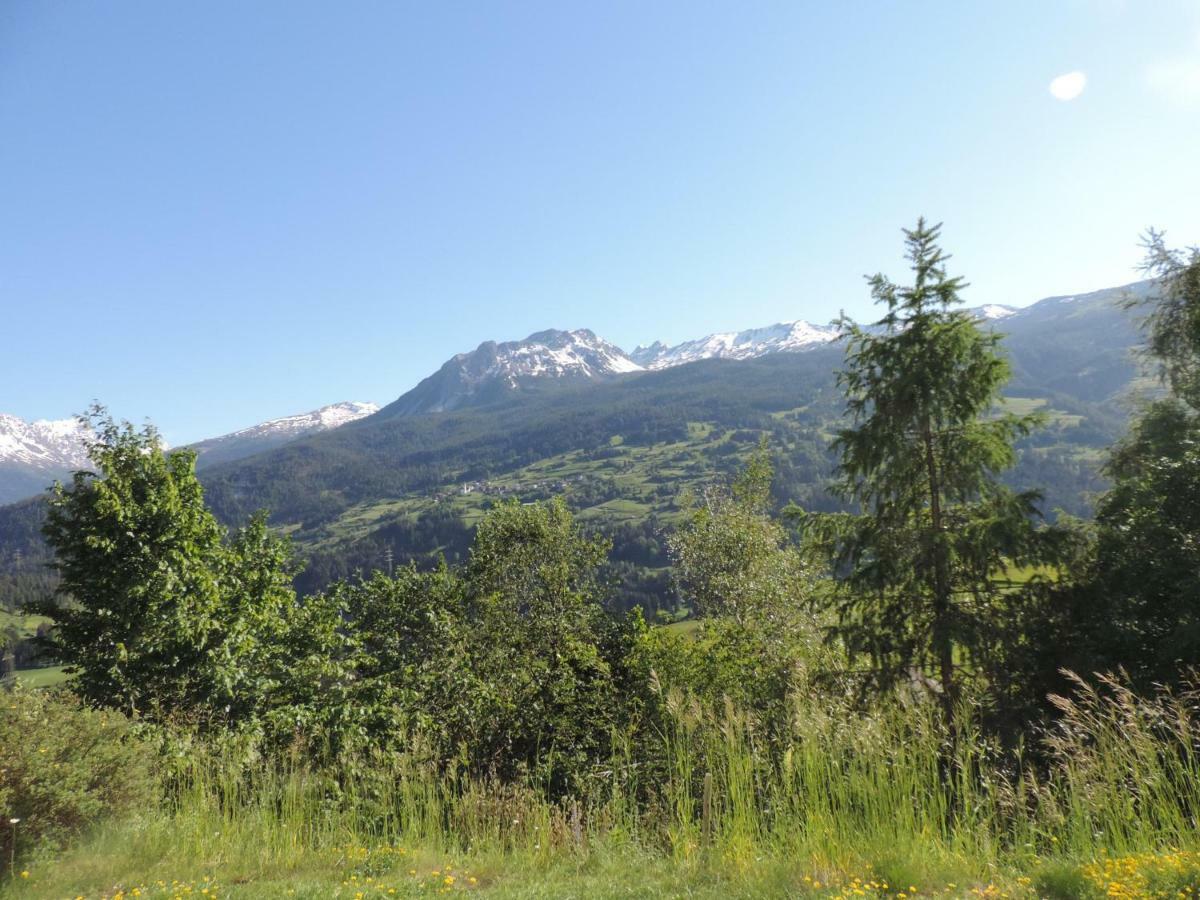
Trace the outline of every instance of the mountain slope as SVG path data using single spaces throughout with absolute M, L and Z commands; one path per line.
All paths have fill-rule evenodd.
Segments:
M 1127 301 L 1145 300 L 1152 288 L 1152 282 L 1142 281 L 1127 285 L 1078 295 L 1050 297 L 1024 308 L 996 323 L 995 327 L 1005 334 L 1014 369 L 1014 385 L 1023 390 L 1061 392 L 1085 401 L 1117 405 L 1142 371 L 1135 350 L 1141 340 L 1138 325 L 1140 311 L 1126 308 Z
M 642 370 L 623 351 L 586 329 L 571 331 L 548 330 L 536 333 L 521 341 L 485 342 L 472 352 L 455 355 L 437 371 L 381 411 L 382 419 L 432 412 L 444 412 L 503 401 L 518 392 L 542 387 L 546 382 L 560 384 L 599 381 Z
M 273 449 L 305 435 L 331 430 L 372 415 L 380 410 L 375 403 L 348 401 L 326 406 L 310 412 L 271 420 L 225 435 L 188 445 L 198 453 L 197 469 L 234 461 Z

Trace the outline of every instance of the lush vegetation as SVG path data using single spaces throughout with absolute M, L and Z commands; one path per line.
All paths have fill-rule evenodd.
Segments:
M 782 504 L 774 415 L 747 432 L 758 444 L 727 456 L 737 476 L 677 496 L 669 535 L 646 534 L 630 523 L 620 550 L 561 500 L 492 499 L 471 532 L 430 531 L 459 553 L 429 566 L 406 560 L 298 593 L 292 547 L 257 514 L 230 531 L 207 503 L 191 451 L 164 452 L 154 431 L 117 424 L 96 410 L 95 469 L 50 496 L 44 533 L 57 567 L 56 597 L 33 610 L 55 623 L 33 639 L 66 666 L 71 680 L 53 692 L 14 685 L 0 710 L 0 798 L 10 890 L 15 896 L 385 896 L 484 890 L 501 895 L 1178 897 L 1200 891 L 1200 696 L 1191 671 L 1200 661 L 1194 605 L 1199 529 L 1194 444 L 1200 421 L 1200 254 L 1172 252 L 1152 235 L 1149 265 L 1158 285 L 1147 322 L 1148 350 L 1163 369 L 1164 393 L 1144 408 L 1107 463 L 1112 484 L 1092 525 L 1042 519 L 1037 495 L 1003 480 L 1037 427 L 1038 404 L 1005 404 L 1000 393 L 1011 371 L 996 338 L 956 308 L 958 290 L 931 226 L 907 232 L 914 284 L 872 280 L 885 317 L 869 329 L 847 322 L 848 347 L 838 384 L 849 414 L 832 447 L 830 504 Z M 662 565 L 694 619 L 685 626 L 651 626 L 623 591 L 622 564 Z M 640 434 L 606 425 L 593 462 L 617 458 Z M 680 434 L 644 438 L 648 446 L 714 439 L 699 417 Z

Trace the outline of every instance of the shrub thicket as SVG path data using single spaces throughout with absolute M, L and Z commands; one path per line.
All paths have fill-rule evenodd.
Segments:
M 42 848 L 59 846 L 88 827 L 107 818 L 145 812 L 160 801 L 152 748 L 136 736 L 131 722 L 119 713 L 89 709 L 70 693 L 22 689 L 18 683 L 0 694 L 0 814 L 0 854 L 5 862 Z

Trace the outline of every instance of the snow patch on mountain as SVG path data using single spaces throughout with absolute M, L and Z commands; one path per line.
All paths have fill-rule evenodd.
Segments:
M 979 317 L 988 320 L 997 320 L 1006 318 L 1015 314 L 1019 311 L 1016 307 L 998 304 L 989 304 L 969 310 Z
M 375 403 L 356 401 L 347 401 L 329 405 L 310 412 L 270 420 L 211 440 L 218 441 L 226 439 L 275 435 L 299 435 L 336 428 L 373 414 L 380 409 Z
M 456 355 L 453 359 L 472 380 L 487 380 L 501 377 L 515 385 L 517 379 L 525 377 L 558 377 L 583 376 L 588 378 L 639 371 L 643 368 L 616 346 L 600 338 L 590 330 L 559 331 L 551 329 L 533 334 L 524 340 L 500 343 L 486 342 L 473 352 Z
M 839 331 L 835 326 L 820 326 L 801 320 L 737 332 L 717 333 L 670 347 L 657 341 L 648 346 L 639 346 L 630 355 L 631 359 L 646 369 L 655 370 L 711 358 L 748 359 L 778 352 L 796 352 L 824 345 L 836 339 Z

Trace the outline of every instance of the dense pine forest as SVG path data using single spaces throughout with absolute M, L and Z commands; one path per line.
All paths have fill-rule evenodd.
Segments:
M 998 333 L 965 311 L 936 227 L 922 220 L 905 233 L 910 275 L 870 279 L 878 321 L 843 321 L 837 353 L 758 362 L 709 393 L 711 367 L 665 374 L 680 383 L 673 404 L 647 404 L 626 388 L 487 413 L 512 419 L 504 472 L 570 451 L 580 464 L 623 458 L 632 448 L 679 444 L 717 460 L 718 474 L 655 506 L 654 491 L 680 475 L 676 457 L 638 471 L 644 517 L 598 525 L 572 508 L 630 499 L 628 486 L 580 476 L 566 502 L 558 478 L 544 477 L 520 497 L 492 496 L 469 523 L 448 507 L 372 522 L 352 541 L 302 555 L 266 512 L 247 506 L 258 462 L 197 478 L 193 451 L 164 451 L 158 435 L 94 411 L 93 470 L 10 513 L 11 550 L 54 564 L 10 586 L 39 627 L 20 643 L 64 667 L 66 681 L 44 689 L 9 678 L 0 718 L 0 846 L 11 897 L 109 896 L 385 897 L 480 891 L 498 896 L 1169 897 L 1200 895 L 1200 609 L 1200 253 L 1147 236 L 1146 287 L 1127 296 L 1143 327 L 1146 369 L 1157 379 L 1126 422 L 1065 396 L 1044 404 L 1013 402 L 1014 367 Z M 452 419 L 403 431 L 404 451 L 340 432 L 284 451 L 297 474 L 265 498 L 293 533 L 334 528 L 380 470 L 360 463 L 374 452 L 407 455 L 393 490 L 439 486 L 443 469 L 496 478 Z M 1041 453 L 1072 408 L 1085 410 L 1099 473 Z M 342 454 L 345 465 L 304 468 L 318 454 Z M 694 422 L 715 423 L 737 437 L 717 442 Z M 1087 507 L 1047 501 L 1089 492 Z M 424 548 L 408 557 L 384 552 L 397 546 Z

